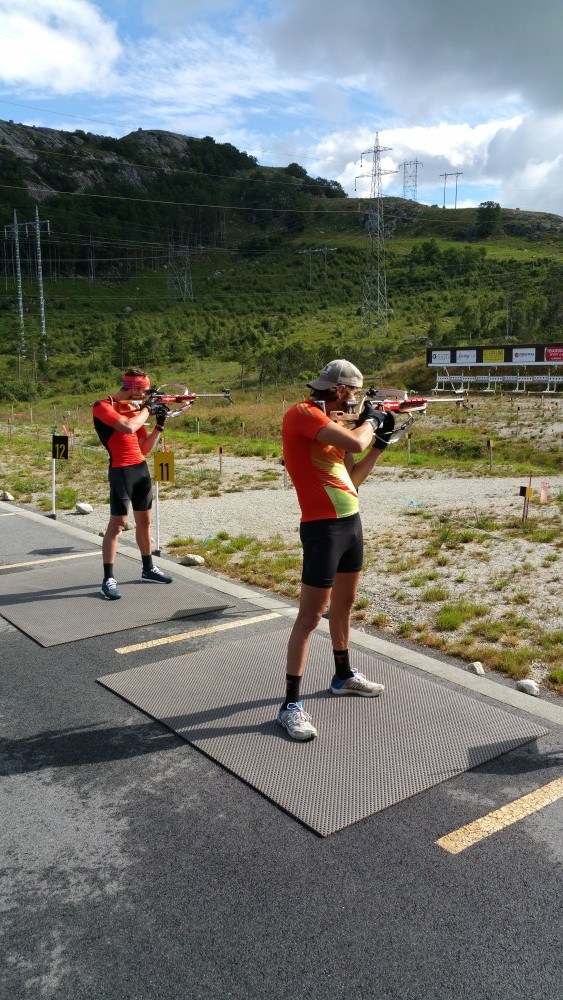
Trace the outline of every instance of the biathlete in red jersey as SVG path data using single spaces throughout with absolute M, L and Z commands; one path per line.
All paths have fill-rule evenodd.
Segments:
M 284 416 L 282 430 L 284 462 L 296 490 L 301 510 L 300 536 L 303 549 L 303 565 L 299 609 L 288 643 L 286 673 L 286 696 L 276 719 L 293 739 L 304 741 L 316 737 L 317 731 L 299 699 L 301 679 L 304 673 L 311 636 L 330 603 L 329 624 L 336 669 L 329 689 L 336 695 L 378 696 L 384 688 L 351 669 L 348 652 L 351 610 L 355 599 L 363 562 L 363 540 L 357 489 L 372 470 L 389 441 L 394 427 L 394 417 L 376 410 L 367 400 L 354 428 L 343 426 L 330 418 L 332 411 L 350 411 L 358 404 L 357 393 L 363 383 L 362 373 L 351 362 L 341 359 L 328 363 L 318 377 L 307 384 L 312 390 L 310 398 L 291 407 Z M 353 456 L 367 450 L 365 456 L 355 463 Z
M 146 458 L 157 442 L 166 421 L 166 408 L 156 409 L 156 426 L 148 433 L 145 427 L 150 408 L 146 400 L 151 385 L 147 373 L 138 368 L 129 368 L 123 376 L 121 388 L 116 394 L 94 403 L 92 410 L 95 430 L 109 454 L 110 519 L 102 544 L 104 572 L 101 594 L 106 600 L 117 600 L 121 597 L 114 574 L 114 563 L 117 552 L 119 535 L 127 523 L 128 509 L 132 506 L 136 527 L 136 538 L 143 564 L 141 579 L 146 582 L 171 583 L 173 579 L 154 566 L 151 551 L 151 528 L 152 484 Z

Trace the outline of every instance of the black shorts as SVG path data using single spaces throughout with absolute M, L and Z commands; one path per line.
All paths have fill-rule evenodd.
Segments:
M 302 583 L 314 587 L 331 588 L 337 573 L 354 573 L 362 570 L 363 560 L 363 536 L 360 516 L 358 513 L 342 519 L 331 519 L 302 522 L 300 526 L 300 536 L 303 547 L 303 560 Z
M 110 511 L 111 515 L 123 516 L 128 514 L 129 507 L 131 504 L 134 511 L 143 511 L 150 510 L 152 506 L 152 487 L 151 478 L 146 461 L 133 466 L 110 468 L 108 476 L 110 485 Z

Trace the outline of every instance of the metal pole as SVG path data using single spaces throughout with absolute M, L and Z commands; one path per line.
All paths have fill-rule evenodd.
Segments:
M 19 233 L 16 210 L 14 210 L 14 235 L 15 257 L 18 309 L 20 324 L 20 329 L 19 352 L 21 357 L 25 359 L 26 355 L 25 333 L 24 324 L 23 296 L 22 285 L 19 240 Z
M 38 208 L 36 205 L 35 214 L 36 242 L 37 256 L 37 265 L 39 292 L 39 302 L 41 326 L 41 340 L 43 361 L 46 362 L 48 357 L 47 346 L 44 300 L 41 253 L 40 232 L 40 222 L 39 217 Z
M 159 505 L 159 481 L 157 480 L 155 484 L 155 516 L 156 538 L 156 546 L 154 550 L 154 555 L 160 556 L 160 528 Z

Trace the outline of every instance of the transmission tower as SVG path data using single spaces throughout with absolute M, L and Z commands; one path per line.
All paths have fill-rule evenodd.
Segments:
M 188 245 L 174 246 L 170 244 L 168 250 L 168 262 L 167 266 L 168 272 L 167 284 L 169 289 L 178 288 L 183 302 L 187 299 L 193 300 L 193 292 L 189 249 Z
M 403 169 L 403 198 L 417 202 L 417 170 L 418 166 L 423 166 L 422 162 L 416 159 L 413 161 L 406 161 L 401 165 Z
M 15 252 L 17 290 L 18 298 L 18 308 L 20 319 L 20 332 L 19 351 L 20 357 L 26 358 L 26 351 L 23 308 L 23 299 L 19 242 L 19 230 L 24 228 L 27 236 L 29 227 L 33 227 L 35 231 L 37 277 L 39 293 L 39 304 L 41 331 L 41 355 L 44 362 L 48 359 L 43 282 L 40 230 L 42 226 L 46 226 L 48 234 L 50 232 L 49 221 L 45 220 L 41 221 L 39 217 L 38 207 L 36 205 L 35 218 L 32 222 L 18 223 L 16 211 L 14 209 L 14 222 L 12 226 L 5 227 L 5 232 L 13 231 Z
M 368 237 L 368 244 L 362 286 L 362 300 L 360 336 L 370 337 L 375 327 L 386 331 L 388 324 L 388 310 L 385 263 L 385 236 L 382 191 L 382 175 L 398 171 L 382 171 L 381 166 L 381 154 L 391 150 L 387 147 L 381 147 L 379 143 L 379 135 L 377 132 L 373 148 L 362 153 L 360 165 L 363 166 L 363 157 L 369 154 L 372 158 L 371 174 L 362 174 L 358 177 L 371 177 L 371 184 L 366 226 Z
M 5 237 L 12 231 L 14 239 L 14 248 L 16 279 L 17 296 L 20 327 L 18 350 L 18 357 L 25 360 L 27 355 L 26 346 L 23 301 L 19 239 L 19 228 L 17 220 L 17 213 L 14 208 L 14 221 L 12 226 L 4 226 Z

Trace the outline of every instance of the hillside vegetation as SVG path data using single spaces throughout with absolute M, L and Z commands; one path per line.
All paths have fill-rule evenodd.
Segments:
M 142 129 L 121 139 L 0 123 L 0 218 L 6 228 L 1 265 L 0 320 L 0 370 L 4 401 L 31 401 L 39 396 L 101 391 L 126 364 L 144 364 L 159 381 L 196 379 L 212 390 L 228 371 L 238 385 L 260 388 L 300 381 L 333 356 L 351 356 L 370 375 L 392 370 L 400 376 L 402 363 L 409 362 L 410 388 L 427 389 L 432 379 L 423 367 L 425 346 L 474 343 L 563 341 L 563 219 L 557 216 L 505 209 L 488 202 L 476 209 L 446 210 L 396 198 L 384 198 L 386 292 L 390 311 L 386 322 L 373 311 L 375 271 L 369 236 L 372 221 L 369 200 L 348 199 L 336 181 L 310 177 L 296 162 L 284 168 L 261 167 L 254 158 L 228 144 Z M 45 336 L 42 331 L 37 261 L 36 205 L 38 209 L 44 296 Z M 24 313 L 22 331 L 17 294 L 14 211 L 17 217 Z

